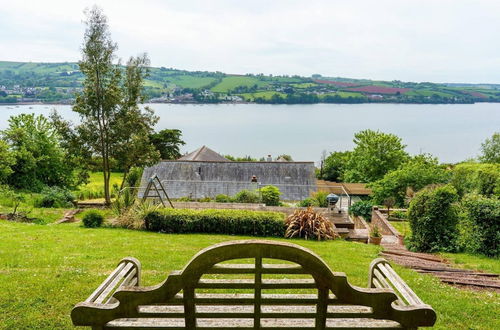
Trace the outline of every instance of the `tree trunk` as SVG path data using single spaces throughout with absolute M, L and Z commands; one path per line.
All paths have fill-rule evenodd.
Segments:
M 128 168 L 127 167 L 124 171 L 124 172 L 122 180 L 120 187 L 120 191 L 124 188 L 126 179 L 128 175 L 128 173 L 130 169 Z

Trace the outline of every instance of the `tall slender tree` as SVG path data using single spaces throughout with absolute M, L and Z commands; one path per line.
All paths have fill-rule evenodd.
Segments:
M 125 170 L 135 165 L 144 165 L 159 158 L 159 154 L 149 141 L 149 136 L 157 119 L 151 109 L 141 110 L 139 105 L 143 100 L 143 80 L 146 75 L 149 61 L 145 54 L 136 58 L 130 58 L 124 71 L 118 60 L 115 64 L 117 44 L 112 41 L 106 17 L 97 6 L 87 11 L 86 29 L 82 49 L 82 59 L 79 63 L 80 70 L 85 76 L 82 93 L 77 96 L 73 111 L 80 114 L 81 123 L 75 128 L 80 141 L 95 155 L 101 158 L 104 183 L 104 196 L 107 204 L 111 203 L 110 184 L 111 167 L 109 162 L 113 158 L 119 158 L 127 164 Z M 127 149 L 136 151 L 128 153 Z

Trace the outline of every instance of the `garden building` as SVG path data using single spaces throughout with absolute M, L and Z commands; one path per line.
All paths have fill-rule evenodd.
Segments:
M 256 189 L 269 185 L 277 186 L 282 193 L 281 200 L 301 200 L 310 196 L 310 193 L 317 190 L 316 183 L 314 162 L 264 161 L 230 161 L 208 147 L 204 146 L 176 160 L 164 160 L 153 166 L 145 168 L 142 179 L 141 187 L 145 187 L 150 177 L 156 174 L 170 197 L 175 198 L 187 197 L 194 198 L 214 197 L 219 194 L 224 194 L 232 196 L 244 189 Z

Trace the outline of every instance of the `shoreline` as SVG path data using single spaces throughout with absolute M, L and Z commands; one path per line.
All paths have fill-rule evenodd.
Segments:
M 330 102 L 304 103 L 268 103 L 246 102 L 219 102 L 215 103 L 209 102 L 146 102 L 141 104 L 160 104 L 193 105 L 211 105 L 234 104 L 248 104 L 271 105 L 303 105 L 326 104 L 342 104 L 346 105 L 353 104 L 355 105 L 360 104 L 388 104 L 411 105 L 449 105 L 453 104 L 460 105 L 474 104 L 487 103 L 500 104 L 500 101 L 486 101 L 482 102 L 474 102 L 468 103 L 462 102 L 452 103 L 448 102 L 436 103 L 428 103 L 406 102 L 361 102 L 357 103 L 337 102 L 336 103 Z M 22 105 L 48 105 L 46 106 L 55 105 L 65 105 L 72 106 L 74 103 L 58 102 L 17 102 L 15 103 L 0 103 L 0 107 L 5 106 L 14 107 Z

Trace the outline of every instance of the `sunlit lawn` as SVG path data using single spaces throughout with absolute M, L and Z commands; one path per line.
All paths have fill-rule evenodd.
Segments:
M 198 250 L 218 242 L 248 237 L 197 234 L 185 235 L 162 234 L 113 228 L 89 229 L 82 228 L 77 224 L 67 224 L 50 226 L 14 223 L 0 220 L 0 317 L 0 328 L 9 329 L 29 328 L 46 329 L 72 328 L 69 313 L 74 304 L 85 299 L 113 269 L 122 257 L 133 256 L 142 261 L 144 286 L 154 284 L 164 279 L 171 270 L 180 269 Z M 433 277 L 395 266 L 396 269 L 421 298 L 436 309 L 438 316 L 437 327 L 443 329 L 500 329 L 500 294 L 461 290 L 441 283 Z M 369 262 L 378 255 L 379 248 L 375 246 L 341 241 L 322 242 L 294 240 L 295 242 L 311 249 L 323 257 L 333 270 L 345 272 L 353 285 L 366 286 Z

